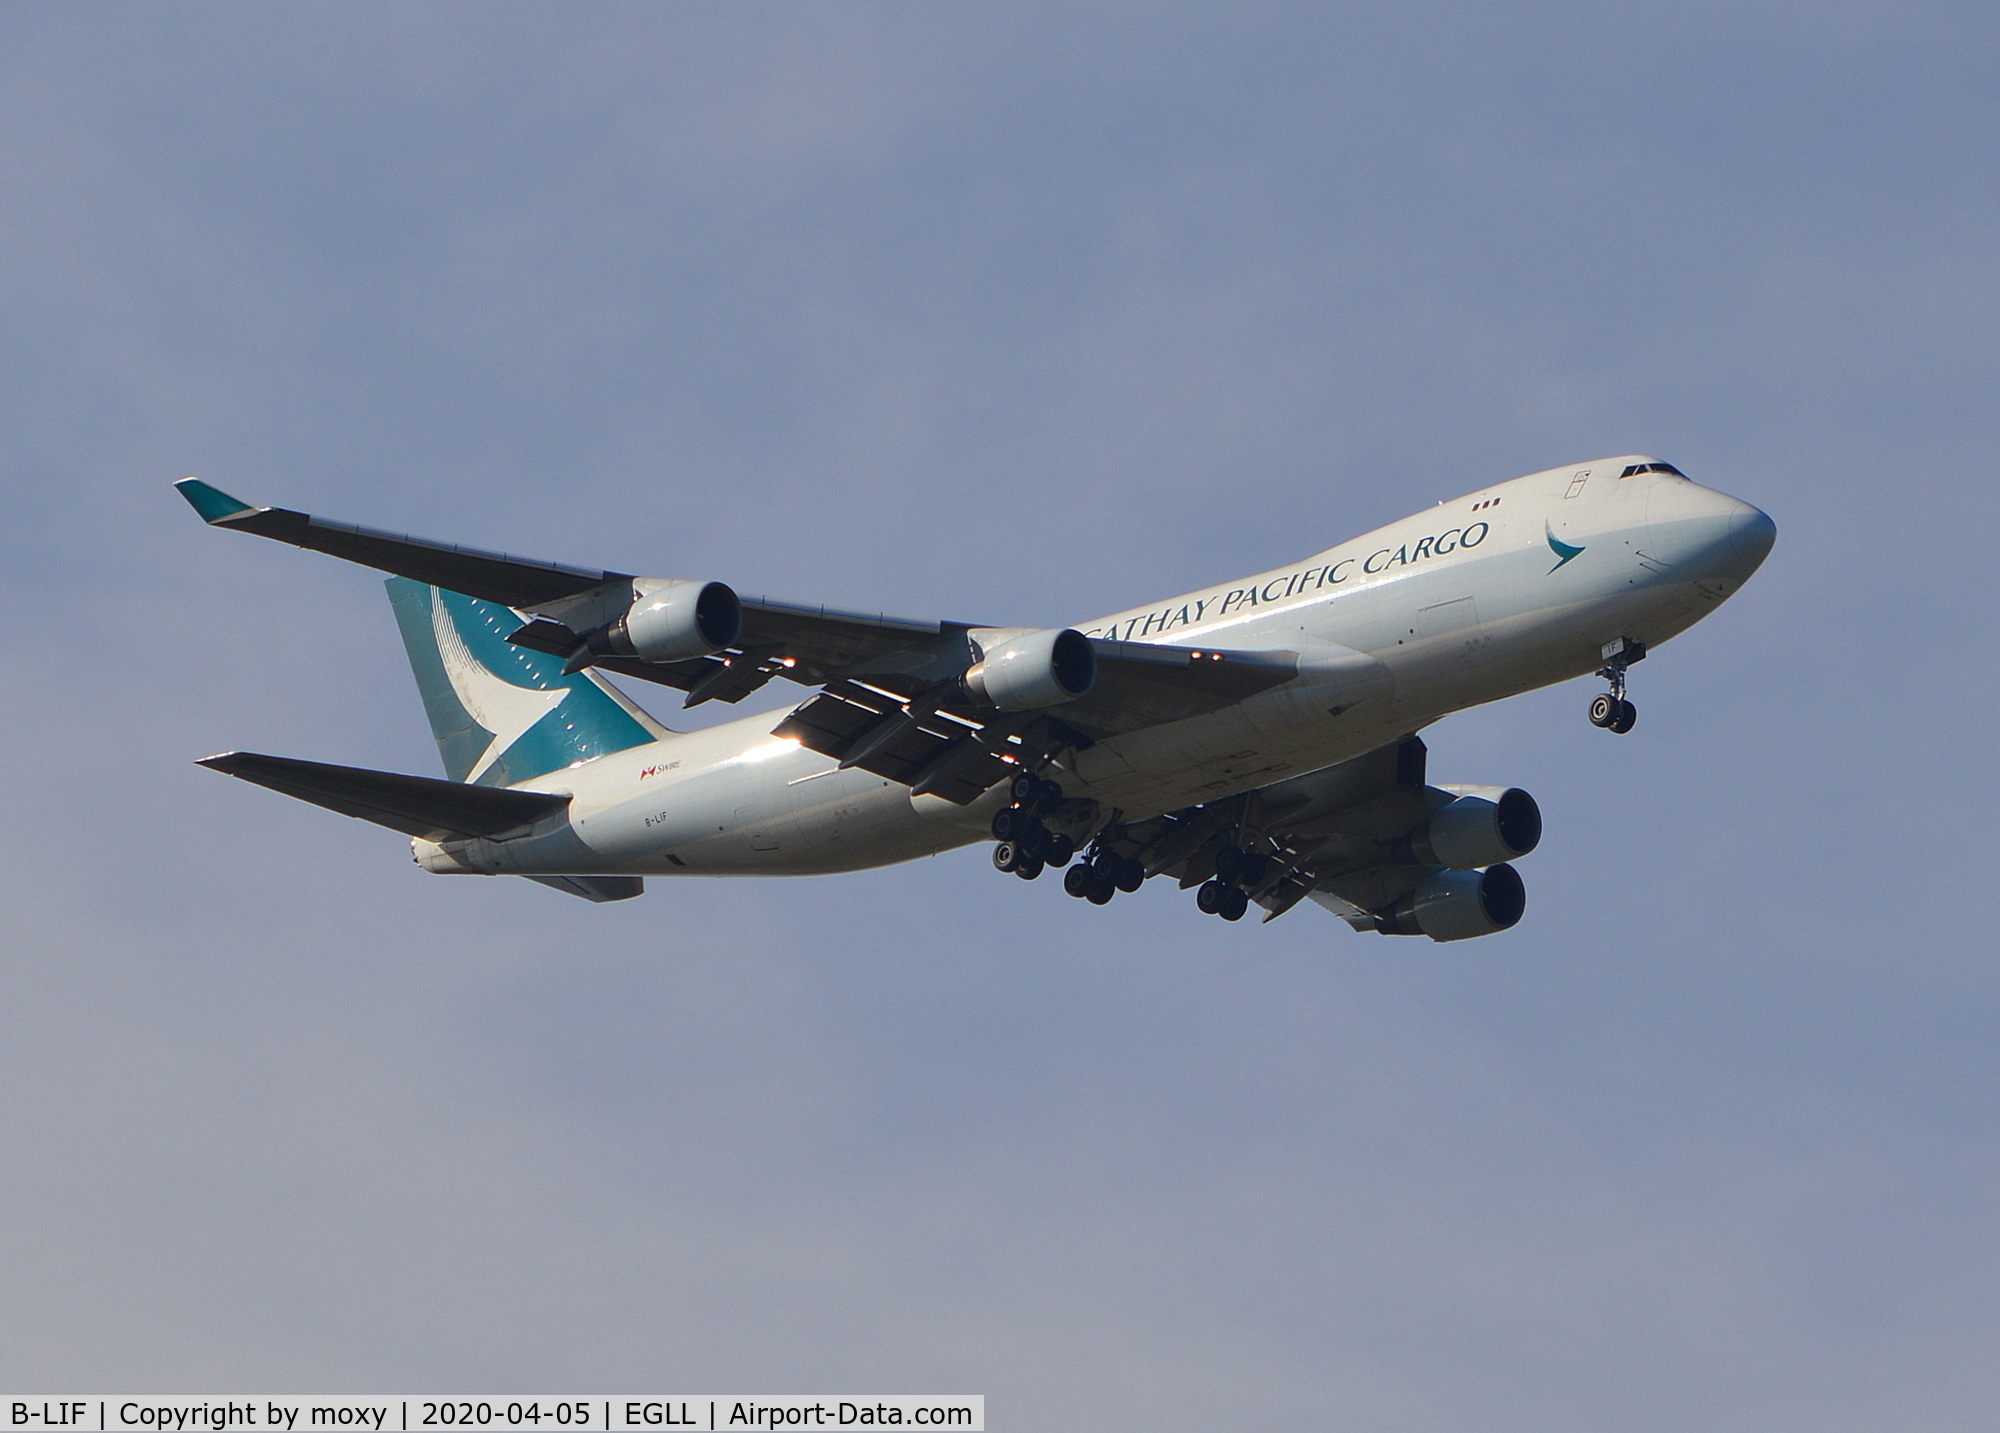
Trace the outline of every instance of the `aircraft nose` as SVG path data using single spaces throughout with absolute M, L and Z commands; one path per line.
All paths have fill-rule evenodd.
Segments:
M 1737 509 L 1731 517 L 1729 533 L 1730 546 L 1744 566 L 1745 577 L 1758 568 L 1774 546 L 1776 534 L 1775 523 L 1769 515 L 1754 506 L 1731 499 Z
M 1766 513 L 1727 494 L 1683 480 L 1660 483 L 1649 496 L 1647 513 L 1654 553 L 1675 565 L 1684 580 L 1707 578 L 1733 584 L 1746 580 L 1760 565 L 1775 543 L 1775 524 Z

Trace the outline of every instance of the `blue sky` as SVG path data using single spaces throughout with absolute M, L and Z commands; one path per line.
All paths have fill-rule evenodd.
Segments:
M 0 427 L 12 520 L 0 529 L 11 763 L 0 972 L 0 1375 L 58 1389 L 980 1391 L 996 1427 L 1986 1428 L 1994 1419 L 2000 1276 L 1990 860 L 1996 331 L 1996 22 L 1982 6 L 933 7 L 12 6 L 0 12 Z M 603 910 L 524 883 L 426 878 L 394 836 L 199 771 L 192 759 L 229 746 L 427 773 L 438 767 L 379 583 L 335 561 L 204 531 L 166 485 L 190 472 L 248 498 L 465 542 L 853 607 L 1002 623 L 1067 623 L 1285 562 L 1491 480 L 1626 450 L 1651 452 L 1775 515 L 1779 547 L 1748 590 L 1633 673 L 1642 724 L 1622 741 L 1584 724 L 1585 683 L 1456 716 L 1427 733 L 1435 779 L 1524 784 L 1548 816 L 1519 929 L 1461 947 L 1360 937 L 1317 910 L 1225 928 L 1167 889 L 1093 909 L 992 873 L 980 849 L 851 879 L 673 884 Z

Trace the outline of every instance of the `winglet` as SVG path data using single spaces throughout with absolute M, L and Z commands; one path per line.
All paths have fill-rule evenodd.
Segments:
M 174 486 L 205 522 L 213 524 L 257 509 L 194 477 L 189 477 L 176 482 Z

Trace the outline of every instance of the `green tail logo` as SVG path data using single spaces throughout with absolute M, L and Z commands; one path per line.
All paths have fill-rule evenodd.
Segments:
M 1555 537 L 1551 526 L 1545 522 L 1545 531 L 1548 544 L 1559 560 L 1549 571 L 1552 573 L 1578 556 L 1586 549 L 1582 546 L 1568 544 Z

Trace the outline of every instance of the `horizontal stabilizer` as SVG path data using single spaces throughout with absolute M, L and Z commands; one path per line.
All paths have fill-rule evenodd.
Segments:
M 620 901 L 640 896 L 644 891 L 644 878 L 627 876 L 591 876 L 529 875 L 523 878 L 597 903 Z
M 206 758 L 198 764 L 347 815 L 430 841 L 493 835 L 531 823 L 567 805 L 569 795 L 515 790 L 250 753 L 230 752 Z
M 585 592 L 610 581 L 629 580 L 629 575 L 575 567 L 453 545 L 317 518 L 293 510 L 249 505 L 195 478 L 186 478 L 174 486 L 204 520 L 214 526 L 243 531 L 320 552 L 437 587 L 522 610 Z

